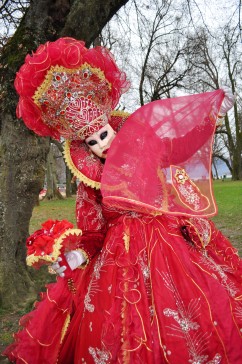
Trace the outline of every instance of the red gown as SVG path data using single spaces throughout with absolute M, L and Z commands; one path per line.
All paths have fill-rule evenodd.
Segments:
M 17 335 L 17 342 L 7 349 L 8 356 L 17 363 L 38 364 L 42 363 L 57 364 L 100 363 L 223 363 L 240 364 L 242 357 L 242 348 L 241 341 L 242 327 L 241 262 L 235 250 L 227 239 L 215 228 L 213 223 L 204 218 L 162 215 L 157 217 L 131 212 L 119 211 L 100 205 L 100 193 L 80 183 L 78 192 L 77 207 L 78 226 L 86 232 L 81 248 L 85 247 L 91 259 L 85 270 L 75 270 L 73 276 L 73 285 L 67 291 L 68 278 L 58 278 L 58 282 L 48 287 L 48 294 L 22 322 L 27 327 Z M 89 233 L 96 245 L 87 242 Z M 66 331 L 69 314 L 72 319 Z M 65 337 L 61 345 L 61 336 Z
M 78 191 L 76 209 L 77 225 L 83 232 L 76 246 L 84 251 L 89 261 L 85 269 L 77 269 L 72 272 L 68 271 L 65 278 L 58 278 L 56 283 L 48 286 L 47 292 L 34 310 L 21 320 L 24 329 L 15 335 L 16 342 L 6 349 L 5 354 L 15 363 L 42 364 L 89 364 L 124 363 L 137 364 L 176 363 L 207 364 L 240 364 L 242 360 L 242 290 L 241 286 L 242 264 L 237 252 L 226 239 L 207 218 L 194 215 L 200 210 L 203 211 L 206 201 L 202 199 L 196 200 L 196 210 L 192 199 L 186 200 L 174 196 L 181 190 L 173 189 L 173 197 L 167 200 L 167 206 L 174 210 L 183 203 L 185 211 L 181 210 L 181 214 L 169 213 L 152 214 L 148 211 L 142 213 L 139 209 L 125 210 L 126 196 L 122 196 L 124 206 L 119 201 L 120 207 L 105 204 L 100 191 L 80 183 Z M 192 183 L 192 191 L 197 197 L 200 190 Z M 189 134 L 191 143 L 195 132 L 201 129 L 194 128 L 193 132 Z M 187 214 L 188 209 L 194 209 L 194 214 Z M 177 152 L 175 162 L 180 163 Z

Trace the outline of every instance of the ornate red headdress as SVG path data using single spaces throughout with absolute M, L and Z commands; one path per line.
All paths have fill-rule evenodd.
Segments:
M 93 157 L 82 142 L 88 136 L 97 131 L 108 122 L 115 125 L 127 118 L 127 114 L 118 117 L 117 121 L 111 113 L 116 106 L 122 93 L 126 92 L 130 85 L 126 78 L 126 74 L 118 68 L 109 50 L 103 47 L 96 47 L 92 49 L 86 49 L 84 42 L 66 37 L 39 46 L 36 52 L 31 55 L 27 55 L 24 63 L 17 74 L 14 85 L 20 97 L 17 109 L 17 116 L 22 118 L 27 127 L 42 136 L 50 136 L 56 139 L 63 137 L 67 139 L 66 158 L 74 173 L 88 184 L 96 188 L 100 179 L 100 162 L 95 159 L 95 168 L 90 170 L 90 161 Z M 72 155 L 78 150 L 78 160 L 72 160 Z

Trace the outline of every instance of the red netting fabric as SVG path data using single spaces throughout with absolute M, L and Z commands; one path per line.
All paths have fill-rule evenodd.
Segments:
M 217 211 L 212 191 L 211 180 L 211 161 L 213 137 L 216 126 L 217 115 L 224 95 L 222 89 L 212 92 L 157 101 L 148 104 L 140 108 L 130 116 L 114 140 L 106 161 L 101 182 L 101 189 L 104 203 L 119 208 L 141 212 L 158 214 L 163 213 L 203 216 L 214 215 Z

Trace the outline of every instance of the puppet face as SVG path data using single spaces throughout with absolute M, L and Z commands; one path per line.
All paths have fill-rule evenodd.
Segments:
M 115 137 L 116 134 L 112 127 L 108 124 L 104 126 L 98 131 L 92 134 L 92 135 L 85 139 L 85 141 L 88 146 L 92 152 L 100 158 L 106 158 L 108 150 L 110 147 L 112 142 Z

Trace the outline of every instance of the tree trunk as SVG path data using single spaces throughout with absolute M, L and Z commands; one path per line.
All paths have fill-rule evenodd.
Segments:
M 68 167 L 67 165 L 66 167 L 66 197 L 71 197 L 72 195 L 72 174 L 69 168 Z
M 72 175 L 71 186 L 72 195 L 76 195 L 77 193 L 78 186 L 77 181 L 77 179 L 73 178 L 73 177 Z
M 212 164 L 213 164 L 214 169 L 216 177 L 216 179 L 219 179 L 218 171 L 216 166 L 216 162 L 213 160 Z
M 236 150 L 235 150 L 233 155 L 232 172 L 232 179 L 235 180 L 242 180 L 242 162 L 241 153 L 241 149 L 237 146 Z
M 44 198 L 49 199 L 47 200 L 58 199 L 64 199 L 58 188 L 57 178 L 56 169 L 56 161 L 54 157 L 53 150 L 53 145 L 51 144 L 49 152 L 47 158 L 47 189 L 46 194 Z
M 28 228 L 33 209 L 44 181 L 44 168 L 49 146 L 49 138 L 39 138 L 26 128 L 20 120 L 16 120 L 15 112 L 17 98 L 13 85 L 15 74 L 24 60 L 26 54 L 36 49 L 38 45 L 48 40 L 52 41 L 61 36 L 72 36 L 85 41 L 88 46 L 96 39 L 102 28 L 121 6 L 129 0 L 109 0 L 104 1 L 88 0 L 76 0 L 71 2 L 67 0 L 33 0 L 19 27 L 2 51 L 0 58 L 0 198 L 0 306 L 8 308 L 13 307 L 18 303 L 24 300 L 33 289 L 33 285 L 26 269 L 25 262 L 25 240 L 28 235 Z
M 17 122 L 13 125 L 11 121 L 12 115 L 5 113 L 1 133 L 1 143 L 0 152 L 1 158 L 0 193 L 1 202 L 0 209 L 0 305 L 4 307 L 14 306 L 22 298 L 26 296 L 26 292 L 33 293 L 33 284 L 26 269 L 25 260 L 25 241 L 28 235 L 29 221 L 31 217 L 33 207 L 36 203 L 44 178 L 45 172 L 44 166 L 46 152 L 48 148 L 48 143 L 46 139 L 40 139 L 27 131 L 21 122 Z

